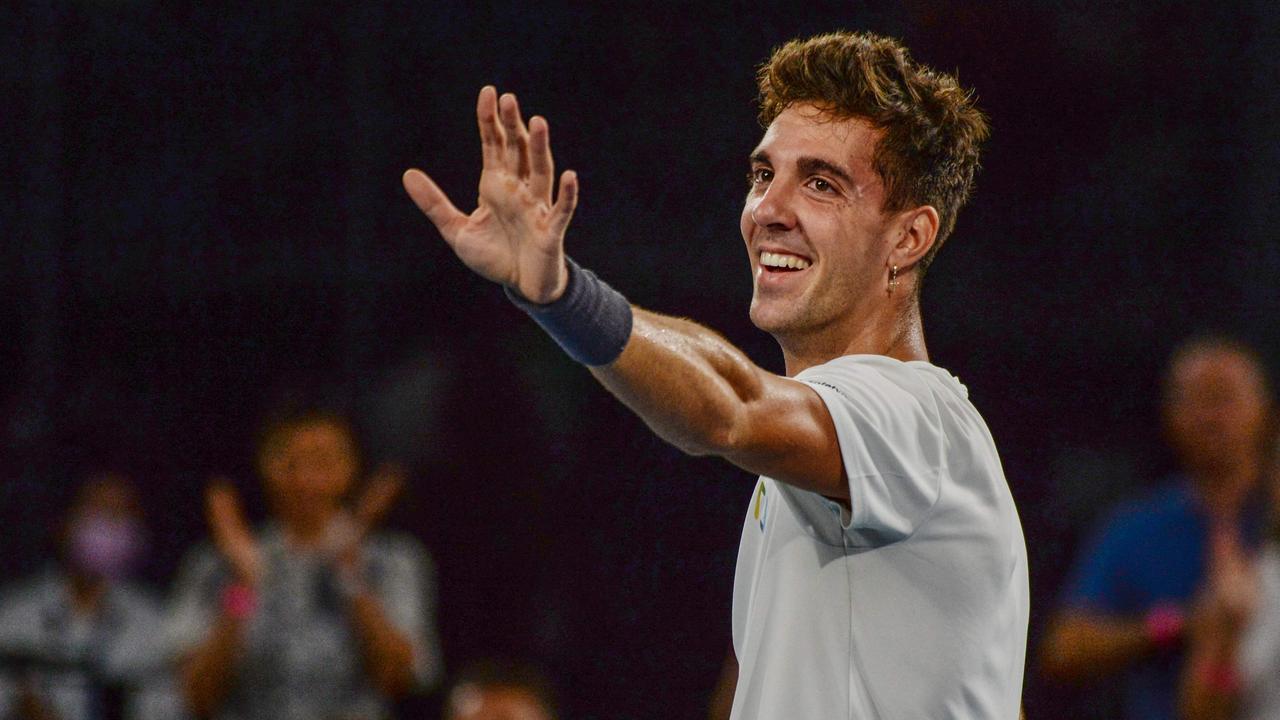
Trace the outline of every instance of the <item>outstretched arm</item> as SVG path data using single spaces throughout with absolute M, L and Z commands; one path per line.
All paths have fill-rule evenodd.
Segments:
M 848 498 L 835 428 L 819 395 L 804 384 L 763 371 L 718 334 L 691 322 L 631 308 L 629 335 L 624 337 L 621 354 L 591 368 L 597 378 L 663 438 L 690 453 L 722 456 L 739 466 L 831 497 Z M 564 235 L 577 202 L 578 182 L 572 171 L 562 174 L 558 196 L 553 200 L 554 172 L 546 120 L 535 115 L 525 127 L 515 97 L 486 86 L 476 104 L 483 158 L 478 207 L 468 216 L 457 209 L 434 182 L 418 169 L 404 174 L 405 188 L 461 260 L 477 274 L 508 287 L 518 296 L 536 304 L 551 304 L 565 294 L 570 279 L 563 248 Z
M 762 370 L 718 334 L 691 321 L 665 316 L 636 308 L 630 339 L 616 363 L 591 369 L 600 382 L 648 424 L 660 437 L 692 455 L 719 455 L 750 472 L 764 475 L 834 498 L 849 499 L 834 425 L 819 395 L 805 384 Z

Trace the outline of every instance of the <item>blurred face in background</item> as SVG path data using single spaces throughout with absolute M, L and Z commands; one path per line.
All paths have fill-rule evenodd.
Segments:
M 77 575 L 94 580 L 117 581 L 130 575 L 142 558 L 145 547 L 145 530 L 138 496 L 132 484 L 122 475 L 110 473 L 89 480 L 81 487 L 77 499 L 66 520 L 64 542 L 69 569 Z
M 302 521 L 324 519 L 338 506 L 352 487 L 358 468 L 358 456 L 353 437 L 346 427 L 336 422 L 315 420 L 284 428 L 265 444 L 260 457 L 260 467 L 273 508 L 282 519 Z
M 521 687 L 500 685 L 478 686 L 469 684 L 458 687 L 451 693 L 446 720 L 553 720 L 535 694 Z
M 1265 377 L 1256 360 L 1246 354 L 1231 348 L 1207 346 L 1193 349 L 1177 359 L 1169 371 L 1165 409 L 1166 430 L 1170 441 L 1186 469 L 1192 472 L 1213 474 L 1264 461 L 1263 453 L 1268 427 L 1269 403 Z

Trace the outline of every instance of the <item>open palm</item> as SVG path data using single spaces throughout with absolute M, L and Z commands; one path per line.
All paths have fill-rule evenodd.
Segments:
M 238 495 L 229 480 L 219 478 L 214 480 L 206 489 L 206 512 L 214 543 L 224 559 L 230 566 L 238 581 L 255 587 L 265 574 L 261 551 L 246 518 Z
M 577 203 L 578 188 L 576 175 L 568 170 L 561 176 L 558 196 L 553 201 L 554 169 L 546 120 L 536 115 L 525 126 L 514 94 L 498 96 L 495 87 L 487 86 L 481 90 L 477 103 L 477 117 L 482 145 L 483 167 L 480 181 L 478 207 L 468 215 L 458 210 L 433 180 L 420 170 L 410 169 L 403 176 L 406 191 L 437 228 L 462 262 L 482 277 L 509 286 L 531 302 L 546 303 L 558 299 L 568 281 L 563 248 L 564 235 Z

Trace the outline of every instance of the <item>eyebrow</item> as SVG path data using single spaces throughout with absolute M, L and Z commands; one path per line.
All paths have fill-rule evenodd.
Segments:
M 801 156 L 795 164 L 804 175 L 817 174 L 829 174 L 851 185 L 855 184 L 849 171 L 830 161 L 810 156 Z M 755 151 L 750 157 L 751 162 L 773 165 L 766 151 Z

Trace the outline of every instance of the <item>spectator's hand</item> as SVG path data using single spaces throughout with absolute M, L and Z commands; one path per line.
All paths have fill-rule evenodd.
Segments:
M 219 478 L 210 483 L 206 491 L 206 505 L 208 520 L 215 545 L 224 558 L 229 563 L 239 582 L 256 587 L 264 574 L 263 562 L 258 544 L 245 517 L 239 497 L 229 481 Z
M 406 191 L 437 228 L 462 262 L 482 277 L 508 286 L 533 303 L 550 303 L 559 297 L 567 285 L 568 277 L 563 248 L 564 236 L 577 202 L 578 185 L 575 173 L 567 171 L 560 178 L 559 196 L 553 204 L 554 169 L 546 120 L 535 115 L 525 127 L 515 96 L 508 93 L 499 98 L 493 86 L 482 88 L 476 105 L 483 158 L 477 209 L 469 215 L 460 212 L 426 174 L 415 168 L 404 173 L 403 181 Z
M 1228 628 L 1233 631 L 1239 630 L 1253 615 L 1259 603 L 1259 593 L 1257 572 L 1236 532 L 1223 532 L 1212 540 L 1211 561 L 1216 596 Z
M 360 550 L 367 535 L 382 519 L 394 504 L 403 488 L 405 472 L 400 466 L 393 464 L 384 464 L 370 478 L 351 512 L 342 514 L 330 525 L 327 545 L 332 557 L 339 566 L 354 567 L 359 564 Z
M 366 533 L 378 524 L 394 504 L 404 486 L 407 474 L 402 466 L 392 463 L 388 463 L 379 467 L 369 479 L 354 509 L 355 523 Z
M 1207 580 L 1199 605 L 1197 624 L 1201 633 L 1207 636 L 1234 636 L 1252 617 L 1259 603 L 1259 590 L 1256 570 L 1233 527 L 1219 527 L 1211 531 L 1209 547 Z

